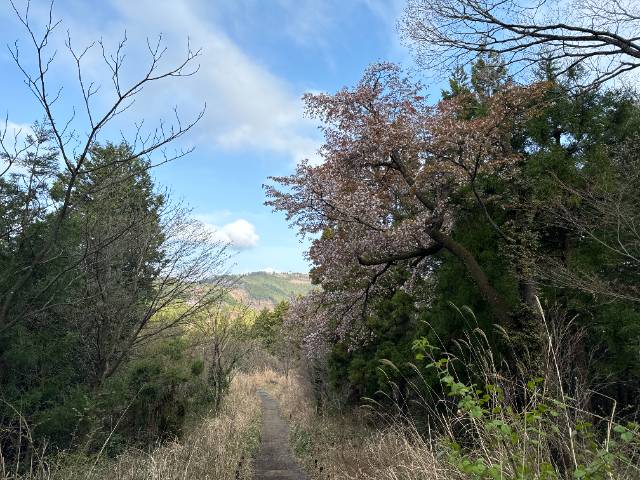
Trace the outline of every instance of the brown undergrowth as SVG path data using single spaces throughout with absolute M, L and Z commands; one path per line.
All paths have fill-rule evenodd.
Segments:
M 279 400 L 283 416 L 290 420 L 290 438 L 292 449 L 313 479 L 436 479 L 452 478 L 446 465 L 439 461 L 428 443 L 408 426 L 385 421 L 377 414 L 367 409 L 359 409 L 342 414 L 318 413 L 303 376 L 295 372 L 286 377 L 271 370 L 263 373 L 267 390 Z M 379 421 L 384 421 L 384 425 L 380 429 Z
M 454 359 L 443 354 L 443 358 L 424 361 L 424 368 L 436 371 L 442 385 L 441 393 L 422 401 L 423 414 L 429 417 L 433 430 L 418 429 L 413 419 L 392 407 L 362 408 L 342 414 L 329 414 L 316 409 L 308 384 L 300 374 L 292 373 L 287 377 L 268 370 L 261 374 L 267 388 L 279 401 L 283 414 L 291 423 L 290 438 L 292 448 L 313 479 L 414 480 L 640 480 L 640 428 L 637 423 L 614 416 L 614 410 L 608 418 L 585 411 L 575 399 L 556 387 L 560 382 L 551 378 L 536 378 L 523 384 L 513 384 L 488 369 L 485 384 L 465 384 L 456 373 Z M 557 363 L 553 360 L 558 376 L 562 378 Z M 442 407 L 434 409 L 434 401 Z
M 193 426 L 183 438 L 160 445 L 150 451 L 128 450 L 114 459 L 106 458 L 102 455 L 86 456 L 62 452 L 51 456 L 35 456 L 32 464 L 26 468 L 5 463 L 0 452 L 0 480 L 159 480 L 187 479 L 208 480 L 249 479 L 253 476 L 251 459 L 259 446 L 260 410 L 255 393 L 261 380 L 259 375 L 238 374 L 234 379 L 218 415 L 210 414 Z

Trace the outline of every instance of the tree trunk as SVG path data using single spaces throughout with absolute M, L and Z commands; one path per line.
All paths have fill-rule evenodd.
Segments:
M 482 296 L 489 304 L 492 312 L 499 324 L 505 329 L 510 330 L 515 326 L 508 305 L 501 295 L 494 289 L 484 271 L 470 251 L 461 244 L 449 236 L 436 229 L 432 229 L 427 231 L 432 239 L 440 244 L 461 261 L 476 284 Z

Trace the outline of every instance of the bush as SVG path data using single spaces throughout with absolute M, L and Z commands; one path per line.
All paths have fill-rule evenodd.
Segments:
M 154 443 L 159 440 L 180 437 L 187 418 L 201 412 L 214 401 L 203 375 L 204 365 L 202 359 L 194 359 L 190 353 L 186 339 L 177 338 L 162 342 L 148 349 L 139 357 L 131 361 L 121 373 L 105 386 L 107 417 L 111 425 L 105 425 L 105 433 L 114 430 L 137 444 Z
M 524 480 L 550 480 L 572 478 L 590 480 L 640 478 L 640 426 L 632 421 L 624 421 L 615 419 L 615 402 L 609 419 L 589 412 L 581 408 L 577 401 L 565 395 L 562 385 L 564 378 L 550 379 L 536 377 L 524 383 L 508 379 L 496 372 L 484 372 L 484 378 L 494 378 L 494 382 L 481 385 L 462 380 L 456 372 L 456 359 L 451 355 L 426 363 L 426 369 L 435 371 L 443 388 L 443 394 L 439 403 L 446 406 L 439 414 L 438 421 L 442 436 L 439 442 L 446 453 L 447 461 L 465 478 L 480 480 L 513 479 Z M 413 344 L 419 359 L 428 358 L 435 349 L 422 339 Z

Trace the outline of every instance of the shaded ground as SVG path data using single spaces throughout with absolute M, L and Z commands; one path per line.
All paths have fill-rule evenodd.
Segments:
M 261 433 L 262 443 L 255 462 L 255 480 L 268 479 L 284 479 L 307 480 L 308 478 L 304 471 L 298 464 L 292 454 L 289 445 L 289 438 L 288 425 L 280 416 L 277 403 L 265 390 L 257 390 L 262 404 L 262 429 Z

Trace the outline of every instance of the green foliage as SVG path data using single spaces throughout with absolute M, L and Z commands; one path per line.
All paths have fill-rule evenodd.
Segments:
M 273 310 L 263 309 L 256 317 L 251 327 L 250 335 L 259 340 L 264 348 L 271 354 L 278 354 L 281 346 L 283 334 L 282 328 L 284 320 L 289 308 L 289 303 L 283 300 L 278 303 Z
M 616 207 L 612 204 L 604 209 L 627 208 L 637 211 L 639 201 L 627 198 L 627 192 L 639 190 L 636 172 L 640 161 L 638 156 L 624 154 L 626 144 L 640 133 L 640 113 L 635 93 L 628 91 L 591 91 L 572 97 L 561 80 L 556 80 L 547 94 L 547 106 L 542 114 L 531 120 L 527 133 L 529 155 L 523 167 L 523 181 L 515 186 L 530 197 L 529 204 L 539 215 L 530 225 L 537 229 L 535 249 L 530 249 L 528 255 L 559 259 L 559 263 L 542 264 L 537 268 L 551 271 L 564 268 L 567 279 L 560 283 L 544 281 L 553 285 L 540 291 L 540 296 L 564 308 L 568 317 L 575 318 L 579 326 L 587 332 L 584 351 L 593 354 L 592 368 L 588 374 L 596 383 L 602 381 L 617 383 L 615 388 L 602 388 L 604 394 L 615 396 L 622 405 L 632 404 L 632 392 L 640 386 L 639 359 L 630 352 L 636 351 L 640 337 L 640 318 L 636 301 L 627 301 L 624 295 L 640 286 L 637 267 L 615 252 L 610 245 L 631 245 L 624 230 L 620 230 L 618 221 L 611 222 L 610 211 L 595 215 L 581 193 L 584 189 L 601 199 L 626 199 Z M 603 294 L 612 284 L 624 289 L 616 298 Z M 603 290 L 596 285 L 608 285 Z
M 463 336 L 467 332 L 478 326 L 487 332 L 493 332 L 492 326 L 495 321 L 487 304 L 482 300 L 476 285 L 467 273 L 465 267 L 448 253 L 442 253 L 440 263 L 436 272 L 434 300 L 430 308 L 422 312 L 422 319 L 426 322 L 426 326 L 420 333 L 429 336 L 433 342 L 447 348 L 451 346 L 450 342 Z M 469 212 L 454 233 L 456 239 L 464 244 L 476 257 L 495 288 L 503 294 L 513 306 L 518 303 L 517 279 L 509 263 L 500 250 L 495 247 L 498 242 L 497 234 L 484 219 L 480 210 L 474 207 Z M 451 305 L 463 306 L 473 311 L 473 315 L 463 315 Z
M 549 303 L 563 310 L 566 317 L 575 319 L 574 330 L 586 331 L 584 344 L 576 346 L 581 360 L 575 365 L 604 393 L 631 407 L 640 382 L 637 351 L 640 340 L 640 319 L 637 300 L 639 283 L 637 263 L 621 256 L 616 246 L 623 245 L 637 253 L 637 236 L 619 228 L 627 213 L 616 221 L 612 212 L 617 208 L 631 212 L 638 211 L 640 203 L 631 193 L 640 190 L 636 173 L 640 165 L 639 155 L 625 153 L 629 140 L 633 143 L 640 130 L 640 113 L 636 93 L 628 90 L 594 90 L 575 95 L 569 90 L 574 77 L 557 78 L 553 65 L 548 65 L 542 78 L 549 82 L 546 97 L 523 131 L 514 133 L 513 148 L 521 154 L 522 161 L 503 178 L 478 178 L 477 188 L 487 210 L 480 207 L 469 192 L 460 192 L 458 219 L 453 236 L 474 254 L 495 289 L 509 302 L 520 328 L 512 333 L 511 344 L 517 339 L 535 351 L 538 321 L 527 297 L 534 293 L 526 286 L 535 284 L 534 292 Z M 508 353 L 511 347 L 502 343 L 492 327 L 495 321 L 460 262 L 448 254 L 442 254 L 435 270 L 433 301 L 423 315 L 430 328 L 419 333 L 448 350 L 454 341 L 478 325 L 487 333 L 496 354 Z M 480 58 L 468 76 L 463 70 L 455 73 L 447 96 L 470 96 L 470 115 L 482 115 L 481 103 L 488 89 L 500 88 L 500 62 Z M 627 203 L 585 205 L 584 190 L 600 201 L 618 198 Z M 486 70 L 490 62 L 498 70 L 487 72 L 480 77 L 491 80 L 488 87 L 477 84 L 478 68 Z M 474 315 L 460 315 L 450 304 L 470 307 Z M 501 234 L 487 222 L 487 213 L 500 230 Z M 591 357 L 589 367 L 583 360 Z
M 375 298 L 366 296 L 373 311 L 353 337 L 334 341 L 328 361 L 328 376 L 339 397 L 353 404 L 382 390 L 388 395 L 375 397 L 406 401 L 406 386 L 416 375 L 406 364 L 412 361 L 411 345 L 417 338 L 451 353 L 476 327 L 484 331 L 494 361 L 510 374 L 527 371 L 535 378 L 542 369 L 548 332 L 565 336 L 566 347 L 560 353 L 567 377 L 557 380 L 570 392 L 582 381 L 597 393 L 589 406 L 600 416 L 609 415 L 610 397 L 616 400 L 619 414 L 637 411 L 637 393 L 640 388 L 640 293 L 640 239 L 637 228 L 640 205 L 640 156 L 637 152 L 637 139 L 640 134 L 640 109 L 637 93 L 628 89 L 616 90 L 595 89 L 577 94 L 572 87 L 579 78 L 579 70 L 559 78 L 555 64 L 543 62 L 540 80 L 544 82 L 544 97 L 537 103 L 527 120 L 510 134 L 506 151 L 516 157 L 500 171 L 479 174 L 460 188 L 443 189 L 452 208 L 449 235 L 469 252 L 507 308 L 510 324 L 506 334 L 496 327 L 495 311 L 481 294 L 476 281 L 469 274 L 469 266 L 444 248 L 424 259 L 389 262 L 382 277 L 370 272 L 378 290 L 386 292 Z M 511 84 L 508 72 L 500 58 L 482 53 L 470 68 L 455 70 L 443 97 L 464 103 L 461 120 L 481 120 L 493 95 Z M 426 371 L 422 380 L 429 386 L 420 394 L 429 399 L 443 387 L 458 391 L 465 403 L 461 407 L 470 418 L 483 417 L 483 405 L 474 405 L 475 390 L 465 396 L 463 386 L 486 383 L 470 365 L 457 365 L 457 383 L 444 383 L 435 370 Z M 535 296 L 557 315 L 545 328 L 538 313 Z M 605 457 L 589 448 L 582 461 L 586 472 Z M 491 476 L 490 463 L 476 464 L 472 458 L 464 468 Z M 400 288 L 411 274 L 420 286 L 407 294 Z M 545 428 L 552 428 L 550 412 L 543 413 Z M 336 233 L 329 227 L 321 233 L 326 240 Z M 540 463 L 538 474 L 545 478 L 545 462 Z M 405 273 L 392 280 L 390 272 L 401 270 Z M 505 425 L 514 430 L 511 418 Z
M 237 281 L 237 289 L 244 293 L 249 303 L 256 303 L 265 302 L 274 306 L 283 301 L 288 301 L 299 296 L 304 296 L 314 288 L 307 276 L 303 274 L 291 273 L 278 273 L 255 272 L 233 278 Z
M 363 397 L 372 397 L 380 390 L 389 392 L 390 380 L 397 382 L 396 394 L 405 395 L 407 386 L 406 382 L 412 375 L 412 369 L 406 365 L 414 358 L 411 349 L 412 341 L 417 331 L 418 317 L 414 297 L 399 289 L 394 295 L 387 299 L 379 299 L 376 305 L 375 313 L 366 320 L 372 341 L 357 349 L 350 349 L 346 342 L 337 343 L 333 348 L 329 360 L 329 377 L 335 389 L 344 392 L 345 400 L 357 403 Z M 386 368 L 383 361 L 393 364 L 395 368 Z
M 155 278 L 165 259 L 161 221 L 165 198 L 156 192 L 146 159 L 131 158 L 131 149 L 126 145 L 109 145 L 93 147 L 66 205 L 64 199 L 67 172 L 59 172 L 56 158 L 47 152 L 41 157 L 33 157 L 23 166 L 38 187 L 26 192 L 20 186 L 29 183 L 28 178 L 18 175 L 0 180 L 0 229 L 3 238 L 16 241 L 0 241 L 0 287 L 4 294 L 15 286 L 17 276 L 5 272 L 33 269 L 31 280 L 20 288 L 8 312 L 8 326 L 0 324 L 0 416 L 3 420 L 0 448 L 6 455 L 25 450 L 19 435 L 21 422 L 31 426 L 36 449 L 46 444 L 49 449 L 99 448 L 108 436 L 113 452 L 127 442 L 149 442 L 179 434 L 188 414 L 211 400 L 204 382 L 202 362 L 192 357 L 183 341 L 156 344 L 148 341 L 132 355 L 132 349 L 140 324 L 156 291 Z M 40 260 L 38 250 L 52 238 L 54 229 L 57 237 L 46 262 Z M 171 319 L 159 314 L 152 322 L 156 328 Z M 56 223 L 63 207 L 66 211 L 64 223 Z
M 122 417 L 117 432 L 124 438 L 142 444 L 153 442 L 159 439 L 179 436 L 189 416 L 200 412 L 214 401 L 204 375 L 202 359 L 192 357 L 187 340 L 178 338 L 165 341 L 146 349 L 143 354 L 129 362 L 118 376 L 109 381 L 104 388 L 104 407 L 113 412 L 121 412 Z
M 312 451 L 313 444 L 311 434 L 302 426 L 296 423 L 291 426 L 289 437 L 289 441 L 295 455 L 300 458 L 309 455 Z
M 481 480 L 512 479 L 525 480 L 550 480 L 566 478 L 597 480 L 624 478 L 640 474 L 637 463 L 640 458 L 640 427 L 635 422 L 617 423 L 591 415 L 575 406 L 572 400 L 561 394 L 552 397 L 550 386 L 543 378 L 532 379 L 520 390 L 524 397 L 517 402 L 510 400 L 502 386 L 495 384 L 480 385 L 461 381 L 448 357 L 426 364 L 426 369 L 436 372 L 445 394 L 451 403 L 446 422 L 455 417 L 462 429 L 450 428 L 447 442 L 448 460 L 466 478 Z M 419 360 L 430 357 L 434 351 L 424 337 L 413 345 Z

